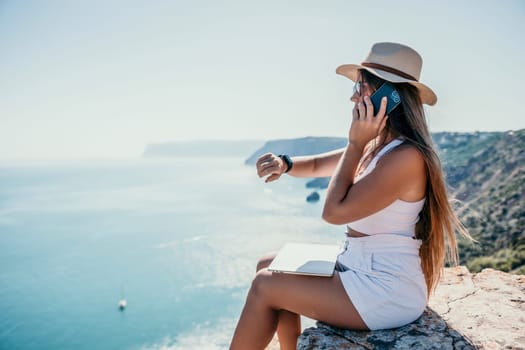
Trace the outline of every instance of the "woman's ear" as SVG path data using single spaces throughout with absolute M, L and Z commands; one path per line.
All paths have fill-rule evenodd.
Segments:
M 387 120 L 386 121 L 385 126 L 382 130 L 380 135 L 382 139 L 385 139 L 390 132 L 391 128 L 391 126 L 390 117 L 385 119 Z

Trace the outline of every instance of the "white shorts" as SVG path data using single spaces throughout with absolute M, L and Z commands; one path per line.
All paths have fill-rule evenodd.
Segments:
M 415 321 L 423 312 L 427 304 L 427 288 L 418 251 L 422 241 L 408 237 L 391 234 L 378 234 L 364 237 L 348 237 L 345 243 L 345 247 L 338 257 L 336 267 L 344 287 L 353 304 L 370 330 L 386 329 L 399 327 Z

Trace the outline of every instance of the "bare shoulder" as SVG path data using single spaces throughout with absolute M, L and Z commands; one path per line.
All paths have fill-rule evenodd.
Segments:
M 396 188 L 396 194 L 397 198 L 407 201 L 413 201 L 420 200 L 425 194 L 427 178 L 425 159 L 421 151 L 413 145 L 404 144 L 395 148 L 383 156 L 377 164 L 378 176 L 388 179 L 387 183 Z
M 398 169 L 404 174 L 425 171 L 425 159 L 421 151 L 413 145 L 407 144 L 402 144 L 384 155 L 378 163 L 378 166 Z

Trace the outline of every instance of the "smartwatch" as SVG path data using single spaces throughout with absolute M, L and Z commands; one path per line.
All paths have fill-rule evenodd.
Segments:
M 289 156 L 285 154 L 282 154 L 277 156 L 283 160 L 283 161 L 287 166 L 286 171 L 285 169 L 284 173 L 288 173 L 292 168 L 293 166 L 293 162 Z

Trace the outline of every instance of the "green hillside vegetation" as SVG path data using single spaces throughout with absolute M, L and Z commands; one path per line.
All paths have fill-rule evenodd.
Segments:
M 461 219 L 471 234 L 479 243 L 460 241 L 460 262 L 467 265 L 472 272 L 477 272 L 484 268 L 489 267 L 513 273 L 525 273 L 525 192 L 525 130 L 499 133 L 472 134 L 467 142 L 463 138 L 451 147 L 436 140 L 439 146 L 447 179 L 452 196 L 459 200 L 457 208 Z

